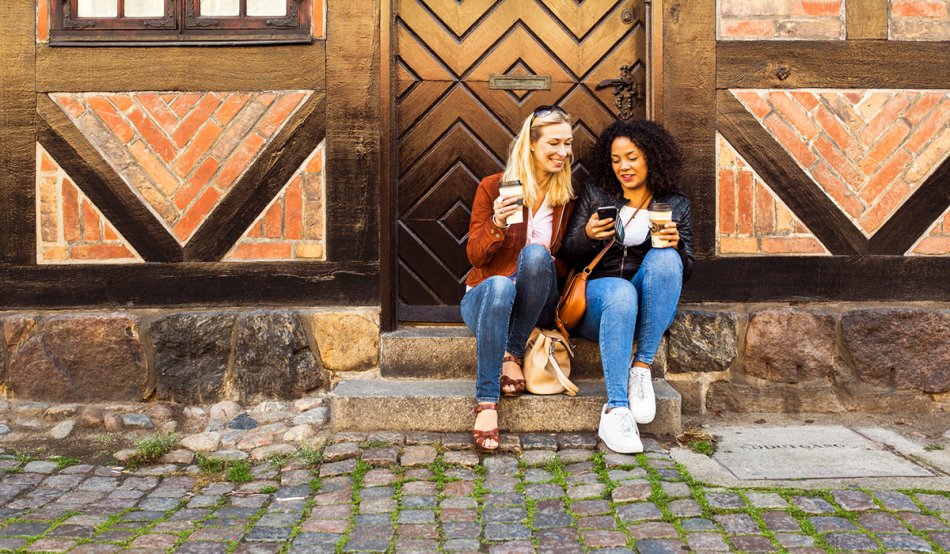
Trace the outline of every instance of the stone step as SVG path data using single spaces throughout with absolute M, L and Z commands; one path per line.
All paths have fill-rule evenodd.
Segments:
M 331 424 L 334 431 L 373 431 L 382 429 L 396 431 L 468 432 L 472 423 L 475 385 L 474 380 L 440 379 L 377 379 L 373 380 L 346 380 L 339 382 L 330 395 Z M 600 411 L 606 399 L 603 381 L 575 381 L 581 390 L 575 398 L 562 395 L 541 396 L 526 394 L 519 398 L 503 398 L 500 407 L 500 426 L 503 431 L 516 433 L 537 432 L 576 432 L 597 430 Z M 657 379 L 653 381 L 657 399 L 657 415 L 653 422 L 640 427 L 642 432 L 657 435 L 677 435 L 681 430 L 681 396 L 665 380 Z
M 380 341 L 380 369 L 383 378 L 466 379 L 475 379 L 477 365 L 475 339 L 471 331 L 465 326 L 440 325 L 436 326 L 405 326 L 395 331 L 381 334 Z M 581 339 L 571 338 L 575 356 L 572 362 L 571 379 L 603 379 L 599 348 L 596 343 Z

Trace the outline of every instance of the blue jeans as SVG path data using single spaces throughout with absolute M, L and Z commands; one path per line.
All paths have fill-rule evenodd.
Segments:
M 460 306 L 463 319 L 476 336 L 477 368 L 476 399 L 480 402 L 495 402 L 499 400 L 503 357 L 506 351 L 516 356 L 524 355 L 527 340 L 534 326 L 552 327 L 558 296 L 556 272 L 551 254 L 544 246 L 534 244 L 524 247 L 520 253 L 514 279 L 506 276 L 493 276 L 480 283 L 464 295 Z
M 679 254 L 672 248 L 655 248 L 648 251 L 639 269 L 631 280 L 611 277 L 598 278 L 588 281 L 586 291 L 587 307 L 583 318 L 573 332 L 586 339 L 599 341 L 609 407 L 628 407 L 628 371 L 633 362 L 652 364 L 663 334 L 673 322 L 682 286 L 683 265 Z M 631 361 L 633 339 L 637 338 L 637 351 Z

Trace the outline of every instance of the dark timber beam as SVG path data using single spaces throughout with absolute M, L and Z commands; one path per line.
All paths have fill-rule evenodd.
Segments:
M 212 91 L 305 90 L 324 90 L 325 43 L 321 40 L 308 45 L 258 46 L 172 46 L 153 47 L 131 46 L 101 47 L 52 47 L 43 44 L 35 45 L 37 58 L 36 85 L 38 92 L 139 91 Z
M 689 2 L 675 0 L 660 3 L 664 13 L 655 15 L 663 20 L 663 94 L 662 103 L 663 123 L 680 142 L 686 156 L 681 187 L 693 203 L 693 228 L 695 232 L 695 251 L 698 257 L 714 256 L 716 243 L 715 152 L 715 91 L 717 59 L 715 32 L 716 2 L 711 1 Z
M 716 44 L 717 80 L 716 87 L 720 89 L 743 88 L 873 88 L 946 89 L 950 80 L 950 49 L 945 42 L 869 41 L 721 41 Z
M 877 254 L 902 255 L 926 232 L 936 219 L 940 217 L 950 204 L 950 159 L 946 159 L 897 211 L 889 219 L 870 239 L 870 253 Z
M 717 103 L 719 131 L 788 207 L 829 250 L 833 254 L 867 254 L 868 240 L 853 223 L 800 167 L 791 156 L 745 108 L 729 91 L 719 91 Z
M 327 262 L 283 262 L 255 263 L 163 263 L 141 264 L 45 266 L 20 266 L 0 265 L 0 308 L 92 308 L 128 306 L 140 307 L 301 305 L 311 306 L 334 305 L 373 305 L 378 299 L 378 266 L 374 264 L 342 264 Z
M 853 301 L 930 301 L 945 302 L 950 300 L 950 257 L 896 256 L 847 257 L 837 256 L 752 256 L 748 257 L 727 257 L 698 261 L 691 279 L 683 289 L 683 302 L 750 302 L 769 301 L 796 302 Z

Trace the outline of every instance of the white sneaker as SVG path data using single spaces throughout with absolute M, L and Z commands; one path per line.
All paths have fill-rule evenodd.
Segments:
M 598 435 L 608 448 L 614 452 L 627 454 L 634 453 L 639 453 L 643 451 L 643 447 L 636 424 L 629 409 L 621 407 L 613 408 L 608 414 L 607 409 L 608 407 L 606 403 L 602 409 L 600 419 Z
M 637 366 L 633 366 L 629 369 L 628 380 L 628 399 L 631 411 L 636 422 L 640 424 L 650 423 L 654 419 L 656 412 L 656 403 L 654 390 L 652 384 L 652 377 L 650 368 L 646 368 Z

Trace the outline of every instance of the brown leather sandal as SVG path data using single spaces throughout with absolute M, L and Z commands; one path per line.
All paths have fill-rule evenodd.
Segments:
M 502 396 L 509 397 L 519 397 L 526 389 L 526 379 L 514 379 L 502 374 L 500 382 Z M 511 362 L 517 364 L 519 368 L 523 368 L 523 358 L 511 355 L 506 353 L 503 359 L 503 364 L 506 362 Z M 513 387 L 513 390 L 506 391 L 504 387 Z
M 496 451 L 500 445 L 499 429 L 496 426 L 494 429 L 486 430 L 480 430 L 472 429 L 473 442 L 477 450 L 482 452 L 489 453 Z M 497 410 L 497 403 L 478 403 L 472 411 L 476 415 L 485 410 Z M 496 445 L 494 448 L 487 448 L 484 443 L 488 440 L 493 440 Z

